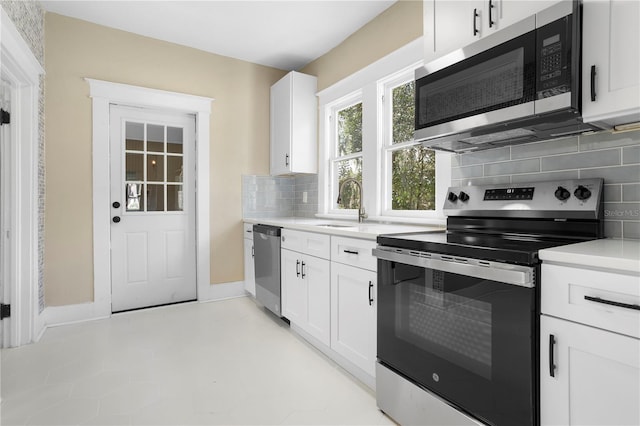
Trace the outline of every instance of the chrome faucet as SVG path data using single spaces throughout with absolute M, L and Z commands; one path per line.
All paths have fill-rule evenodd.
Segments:
M 359 190 L 359 201 L 358 218 L 358 222 L 362 223 L 364 219 L 367 218 L 363 204 L 363 194 L 362 185 L 359 181 L 354 178 L 347 178 L 340 184 L 338 194 L 337 203 L 341 205 L 341 196 L 342 190 L 345 184 L 350 183 L 355 183 Z

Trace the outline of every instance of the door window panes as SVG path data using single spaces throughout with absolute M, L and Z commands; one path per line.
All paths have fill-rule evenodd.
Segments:
M 144 124 L 141 123 L 127 122 L 125 128 L 126 150 L 131 151 L 144 151 Z
M 147 181 L 156 182 L 161 182 L 165 181 L 164 170 L 164 155 L 153 155 L 149 154 L 147 157 Z
M 183 153 L 183 128 L 167 127 L 167 153 L 176 153 L 180 154 Z
M 126 122 L 125 149 L 125 187 L 126 211 L 131 212 L 183 212 L 184 168 L 183 129 L 179 128 L 147 123 Z
M 167 182 L 183 182 L 183 156 L 167 156 Z
M 164 126 L 159 125 L 147 124 L 147 150 L 155 152 L 164 152 Z
M 167 211 L 183 211 L 183 185 L 167 185 Z
M 126 153 L 125 168 L 125 177 L 126 181 L 142 181 L 144 174 L 143 164 L 144 158 L 144 154 L 130 153 Z
M 147 184 L 147 211 L 165 211 L 164 200 L 164 185 Z

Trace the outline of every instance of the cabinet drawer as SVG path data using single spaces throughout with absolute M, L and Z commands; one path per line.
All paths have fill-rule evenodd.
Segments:
M 253 239 L 253 224 L 251 223 L 244 223 L 243 236 L 246 239 Z
M 541 309 L 542 313 L 597 327 L 633 337 L 640 338 L 640 312 L 637 308 L 640 304 L 640 276 L 609 272 L 588 270 L 570 267 L 543 264 L 541 274 Z
M 287 229 L 283 229 L 281 236 L 281 247 L 287 249 L 322 258 L 326 259 L 330 259 L 330 236 L 328 235 Z
M 331 260 L 335 262 L 370 270 L 375 272 L 377 269 L 377 258 L 372 255 L 372 250 L 377 246 L 375 241 L 364 240 L 351 238 L 339 237 L 335 236 L 331 238 Z

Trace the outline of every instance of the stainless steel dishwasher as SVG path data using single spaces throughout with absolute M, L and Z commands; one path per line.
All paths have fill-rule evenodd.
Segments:
M 256 288 L 256 300 L 279 317 L 281 317 L 281 275 L 280 252 L 281 244 L 280 240 L 281 232 L 281 228 L 279 227 L 260 224 L 253 225 L 254 251 L 255 280 Z

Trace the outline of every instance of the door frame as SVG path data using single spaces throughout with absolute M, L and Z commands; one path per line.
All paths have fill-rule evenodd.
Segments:
M 107 317 L 111 315 L 111 288 L 110 221 L 111 217 L 110 200 L 109 121 L 111 104 L 193 114 L 196 118 L 196 163 L 196 192 L 196 275 L 198 300 L 202 300 L 206 296 L 210 286 L 210 219 L 209 190 L 210 162 L 209 153 L 211 104 L 214 99 L 210 98 L 104 81 L 89 78 L 85 78 L 89 85 L 92 102 L 93 128 L 92 142 L 93 154 L 93 242 L 94 276 L 94 303 L 89 306 L 90 312 L 85 312 L 90 317 Z
M 40 206 L 38 180 L 40 154 L 39 101 L 43 101 L 40 97 L 40 76 L 44 74 L 43 68 L 5 11 L 0 7 L 0 67 L 2 78 L 11 85 L 11 128 L 9 142 L 8 170 L 4 176 L 8 181 L 8 193 L 3 195 L 3 213 L 7 227 L 2 229 L 2 234 L 9 236 L 7 245 L 9 253 L 7 264 L 0 265 L 9 278 L 8 288 L 4 291 L 9 294 L 12 314 L 9 320 L 8 335 L 2 337 L 9 346 L 18 346 L 33 342 L 39 335 L 44 327 L 41 311 L 40 297 L 43 290 L 39 288 L 42 271 L 39 266 Z

